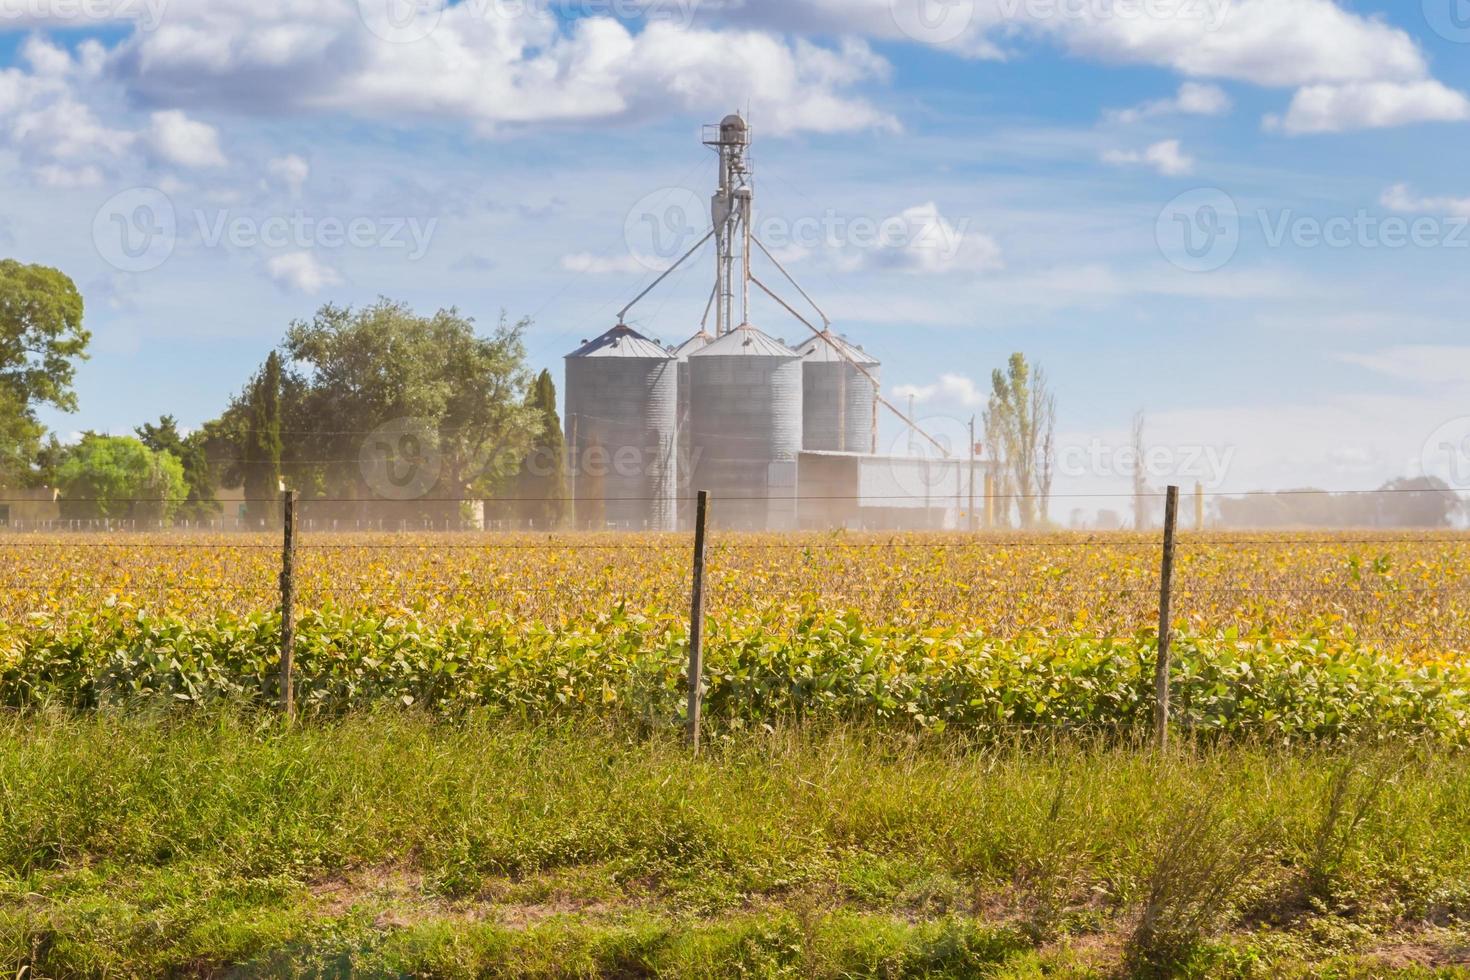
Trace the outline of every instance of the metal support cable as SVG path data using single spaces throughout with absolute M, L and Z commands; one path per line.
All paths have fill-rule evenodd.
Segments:
M 754 242 L 766 256 L 812 307 L 822 320 L 825 329 L 830 329 L 832 322 L 822 309 L 787 270 L 784 266 L 758 238 L 753 238 Z
M 936 448 L 947 459 L 952 458 L 949 450 L 925 431 L 905 413 L 882 396 L 879 380 L 865 368 L 851 359 L 832 340 L 826 332 L 817 328 L 759 279 L 753 276 L 751 281 L 815 334 L 820 339 L 831 347 L 844 361 L 853 367 L 874 384 L 876 400 L 892 412 L 912 430 Z
M 712 228 L 693 248 L 660 275 L 656 279 L 618 313 L 618 324 L 623 326 L 626 314 L 635 306 L 703 247 L 713 236 L 715 232 Z

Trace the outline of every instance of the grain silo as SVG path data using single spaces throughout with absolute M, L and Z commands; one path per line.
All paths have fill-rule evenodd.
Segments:
M 875 422 L 878 403 L 878 384 L 879 361 L 829 330 L 806 341 L 797 349 L 803 360 L 803 449 L 811 451 L 875 453 Z
M 621 323 L 566 357 L 566 416 L 567 442 L 571 456 L 577 520 L 582 526 L 669 530 L 674 524 L 677 381 L 676 360 L 663 347 Z
M 941 459 L 878 456 L 876 408 L 898 411 L 880 396 L 877 360 L 829 330 L 830 319 L 756 234 L 750 126 L 735 114 L 705 129 L 703 143 L 719 154 L 719 185 L 711 201 L 709 230 L 617 313 L 618 327 L 567 357 L 567 424 L 579 521 L 586 527 L 688 527 L 694 508 L 687 503 L 697 490 L 711 492 L 713 524 L 724 528 L 788 530 L 803 527 L 956 527 L 967 507 L 964 461 L 899 412 L 905 425 L 937 449 Z M 623 325 L 632 310 L 713 242 L 714 280 L 702 321 L 712 327 L 667 350 Z M 753 290 L 758 290 L 818 336 L 803 339 L 797 351 L 750 325 Z M 759 254 L 815 313 L 815 320 L 757 275 L 752 260 Z M 915 472 L 923 479 L 917 494 L 909 485 Z
M 677 470 L 678 526 L 682 528 L 691 525 L 693 508 L 692 502 L 691 435 L 691 412 L 689 355 L 706 346 L 715 338 L 701 327 L 700 331 L 669 351 L 677 362 L 677 382 L 678 388 L 676 418 L 676 426 L 678 437 Z
M 700 489 L 708 489 L 719 501 L 716 518 L 720 526 L 781 529 L 796 527 L 797 464 L 802 445 L 802 361 L 796 352 L 747 323 L 715 339 L 689 355 L 691 434 L 691 456 L 694 480 Z

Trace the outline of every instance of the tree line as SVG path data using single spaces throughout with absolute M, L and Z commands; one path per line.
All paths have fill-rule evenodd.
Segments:
M 482 516 L 553 529 L 571 516 L 556 388 L 549 371 L 530 372 L 522 338 L 530 322 L 501 320 L 486 335 L 454 308 L 423 315 L 387 298 L 361 309 L 325 304 L 308 320 L 295 321 L 218 417 L 186 433 L 171 414 L 137 427 L 127 437 L 86 431 L 72 444 L 46 434 L 36 415 L 43 406 L 75 411 L 74 367 L 88 356 L 82 299 L 71 280 L 58 270 L 5 260 L 0 270 L 0 487 L 59 487 L 62 518 L 208 521 L 223 516 L 220 491 L 240 491 L 245 521 L 266 526 L 279 520 L 281 489 L 293 488 L 323 519 L 383 516 L 386 500 L 392 519 L 452 522 Z M 1026 528 L 1046 523 L 1054 466 L 1055 400 L 1043 371 L 1017 353 L 994 377 L 984 417 L 984 445 L 993 462 L 999 520 Z M 462 501 L 488 501 L 488 514 L 468 514 Z
M 512 519 L 546 528 L 561 526 L 569 512 L 556 388 L 549 372 L 531 373 L 522 337 L 530 322 L 501 320 L 483 336 L 472 319 L 451 308 L 425 316 L 387 298 L 360 309 L 325 304 L 310 320 L 296 321 L 218 417 L 185 434 L 169 414 L 124 436 L 87 432 L 70 445 L 45 432 L 36 412 L 45 406 L 75 411 L 75 368 L 88 355 L 82 298 L 70 279 L 57 270 L 4 259 L 0 269 L 0 486 L 60 488 L 62 517 L 205 521 L 221 516 L 220 490 L 243 491 L 245 520 L 270 525 L 279 519 L 281 490 L 289 486 L 324 517 L 383 516 L 382 501 L 393 501 L 393 519 L 451 521 L 472 517 L 461 501 L 490 500 L 488 518 Z
M 531 373 L 522 339 L 530 321 L 509 322 L 504 316 L 486 333 L 452 307 L 426 316 L 388 298 L 358 309 L 327 304 L 307 320 L 295 321 L 217 418 L 185 433 L 172 415 L 136 427 L 128 437 L 87 431 L 66 444 L 39 422 L 40 408 L 76 411 L 75 375 L 90 343 L 81 295 L 70 278 L 56 269 L 0 259 L 0 488 L 59 488 L 62 518 L 205 522 L 224 516 L 220 491 L 239 491 L 246 522 L 267 526 L 279 520 L 281 490 L 290 487 L 323 518 L 446 522 L 505 520 L 550 529 L 566 525 L 571 510 L 555 384 L 549 372 Z M 1047 525 L 1056 455 L 1056 399 L 1043 369 L 1017 353 L 993 375 L 983 418 L 983 448 L 990 461 L 998 524 L 1032 529 Z M 1445 526 L 1463 512 L 1464 502 L 1440 481 L 1424 478 L 1392 482 L 1384 495 L 1278 494 L 1218 500 L 1213 519 L 1223 526 Z M 1149 484 L 1140 466 L 1133 474 L 1137 526 L 1148 527 Z M 1134 423 L 1135 459 L 1143 459 L 1143 417 Z M 468 511 L 465 501 L 485 502 L 486 513 Z

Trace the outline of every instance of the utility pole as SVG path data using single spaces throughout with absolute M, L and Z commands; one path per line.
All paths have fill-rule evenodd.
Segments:
M 976 419 L 972 414 L 969 424 L 969 437 L 968 506 L 967 510 L 969 531 L 975 533 L 977 526 L 975 507 L 975 485 L 976 445 L 975 431 Z

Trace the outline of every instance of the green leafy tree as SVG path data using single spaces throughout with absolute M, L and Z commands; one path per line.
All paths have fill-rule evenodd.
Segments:
M 85 358 L 90 335 L 83 327 L 83 299 L 70 278 L 56 269 L 0 259 L 0 483 L 23 484 L 38 482 L 33 468 L 44 430 L 35 417 L 38 406 L 48 405 L 67 412 L 76 410 L 74 386 L 76 362 Z
M 204 520 L 219 513 L 221 508 L 215 497 L 214 477 L 205 452 L 205 436 L 197 431 L 186 436 L 179 432 L 176 419 L 170 415 L 162 415 L 156 425 L 147 423 L 134 429 L 138 437 L 151 450 L 170 453 L 181 462 L 187 488 L 187 499 L 178 512 L 179 517 L 189 520 Z
M 1011 355 L 1005 371 L 997 370 L 992 375 L 992 392 L 984 417 L 984 428 L 996 469 L 996 493 L 999 499 L 998 513 L 1005 515 L 1007 523 L 1013 506 L 1020 527 L 1031 528 L 1045 521 L 1049 507 L 1055 456 L 1055 400 L 1043 369 L 1029 365 L 1023 353 Z
M 302 467 L 318 470 L 311 479 L 335 495 L 363 500 L 386 497 L 406 503 L 393 513 L 458 518 L 457 497 L 493 495 L 516 480 L 525 456 L 543 428 L 541 413 L 526 400 L 530 382 L 522 336 L 528 322 L 509 324 L 503 319 L 489 336 L 477 335 L 473 321 L 450 308 L 422 317 L 403 304 L 384 300 L 359 310 L 325 305 L 311 321 L 292 324 L 283 351 L 301 369 L 299 402 L 288 410 L 300 419 L 301 437 L 291 449 L 311 461 Z M 375 470 L 372 457 L 387 453 L 388 464 Z M 392 486 L 373 476 L 392 471 Z
M 68 447 L 56 473 L 58 485 L 62 492 L 60 503 L 62 517 L 69 519 L 102 519 L 171 520 L 184 501 L 187 491 L 182 464 L 171 453 L 151 450 L 137 438 L 100 435 L 88 432 L 76 446 Z
M 42 450 L 42 440 L 45 430 L 36 418 L 34 413 L 15 392 L 0 388 L 0 486 L 22 486 L 34 483 L 43 483 L 44 479 L 37 467 Z
M 474 322 L 452 309 L 421 316 L 405 305 L 384 299 L 361 309 L 325 305 L 308 321 L 293 322 L 279 351 L 220 417 L 203 426 L 201 440 L 224 488 L 245 486 L 247 497 L 262 496 L 267 471 L 282 476 L 309 501 L 315 499 L 313 515 L 320 518 L 461 519 L 458 498 L 487 498 L 515 485 L 530 447 L 543 435 L 543 416 L 531 397 L 522 336 L 528 322 L 509 324 L 504 318 L 488 336 L 477 334 Z
M 523 462 L 516 495 L 522 500 L 521 513 L 538 527 L 551 528 L 561 527 L 566 518 L 568 505 L 564 439 L 557 406 L 556 388 L 550 372 L 544 369 L 537 377 L 527 397 L 527 405 L 538 412 L 541 420 L 540 431 L 530 451 Z

